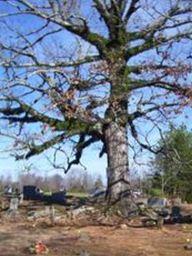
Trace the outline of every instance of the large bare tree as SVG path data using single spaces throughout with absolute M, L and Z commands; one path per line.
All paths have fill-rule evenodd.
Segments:
M 66 172 L 73 165 L 79 163 L 84 150 L 93 143 L 102 142 L 100 157 L 106 153 L 108 166 L 107 171 L 108 184 L 107 198 L 109 205 L 124 199 L 131 205 L 130 194 L 128 144 L 135 150 L 134 145 L 138 145 L 155 153 L 155 147 L 151 144 L 152 140 L 148 137 L 150 132 L 159 131 L 164 121 L 172 117 L 174 113 L 180 113 L 189 102 L 192 95 L 190 80 L 192 51 L 191 45 L 192 33 L 192 8 L 190 1 L 174 0 L 157 1 L 153 0 L 92 0 L 88 1 L 58 0 L 0 0 L 1 20 L 0 54 L 2 71 L 1 76 L 1 118 L 14 125 L 14 132 L 17 128 L 15 147 L 19 150 L 16 159 L 26 159 L 43 152 L 52 147 L 65 153 L 66 142 L 72 141 L 74 145 L 74 159 L 68 161 Z

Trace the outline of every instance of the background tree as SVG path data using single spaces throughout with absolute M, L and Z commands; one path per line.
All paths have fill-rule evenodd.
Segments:
M 158 188 L 162 190 L 162 194 L 167 194 L 177 196 L 181 196 L 183 200 L 192 201 L 192 190 L 191 186 L 192 178 L 192 133 L 187 130 L 185 126 L 180 126 L 182 127 L 176 129 L 172 128 L 168 133 L 167 131 L 165 138 L 159 141 L 159 147 L 163 148 L 162 152 L 156 155 L 155 160 L 153 164 L 155 168 L 155 172 L 152 179 L 152 188 Z
M 94 189 L 97 190 L 103 190 L 104 188 L 104 186 L 103 181 L 101 176 L 99 175 L 95 181 L 94 184 Z
M 100 156 L 106 153 L 108 166 L 107 171 L 108 186 L 107 191 L 107 199 L 109 204 L 126 201 L 131 206 L 130 193 L 128 143 L 137 155 L 135 144 L 151 151 L 155 152 L 150 135 L 160 130 L 166 118 L 171 118 L 174 112 L 179 113 L 189 102 L 192 94 L 189 77 L 191 70 L 191 18 L 192 8 L 190 2 L 175 0 L 156 1 L 152 0 L 94 0 L 90 1 L 32 0 L 9 0 L 0 2 L 1 16 L 1 36 L 0 41 L 2 74 L 1 89 L 1 116 L 4 120 L 8 120 L 13 129 L 8 135 L 16 140 L 14 146 L 17 150 L 16 159 L 27 159 L 52 147 L 55 149 L 54 158 L 54 166 L 58 168 L 56 155 L 62 152 L 66 155 L 67 141 L 73 147 L 74 159 L 67 158 L 66 172 L 75 164 L 79 163 L 84 150 L 93 143 L 100 142 L 102 146 Z M 149 124 L 145 125 L 146 120 Z
M 9 176 L 1 176 L 0 183 L 0 191 L 3 191 L 4 187 L 7 186 L 12 186 L 16 188 L 19 188 L 21 192 L 23 190 L 23 186 L 30 185 L 36 186 L 43 190 L 45 192 L 53 192 L 65 189 L 69 192 L 77 192 L 90 193 L 94 186 L 98 181 L 102 181 L 100 177 L 100 176 L 95 175 L 91 175 L 84 171 L 72 169 L 69 174 L 65 175 L 66 176 L 57 174 L 43 176 L 34 169 L 33 168 L 30 172 L 26 173 L 21 173 L 16 181 L 12 181 L 14 180 Z

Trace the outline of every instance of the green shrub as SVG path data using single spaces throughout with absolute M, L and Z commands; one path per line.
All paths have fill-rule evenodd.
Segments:
M 150 191 L 150 196 L 155 197 L 162 197 L 163 196 L 162 193 L 161 189 L 156 188 L 152 188 Z

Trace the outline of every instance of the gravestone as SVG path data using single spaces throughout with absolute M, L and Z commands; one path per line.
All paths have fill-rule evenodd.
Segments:
M 181 210 L 179 206 L 173 206 L 171 212 L 171 217 L 173 222 L 180 222 L 182 219 Z
M 153 197 L 155 198 L 151 197 L 153 198 L 149 198 L 147 203 L 149 207 L 154 208 L 163 208 L 167 206 L 167 199 L 165 198 L 159 198 Z
M 24 196 L 22 192 L 19 197 L 19 204 L 23 204 Z
M 8 215 L 12 220 L 12 217 L 15 221 L 15 219 L 18 214 L 19 199 L 20 198 L 11 198 L 10 201 L 9 209 L 8 211 Z
M 46 206 L 45 208 L 45 212 L 47 216 L 49 216 L 51 223 L 53 226 L 55 223 L 55 209 L 53 205 L 49 206 Z
M 19 199 L 17 198 L 11 198 L 10 203 L 9 210 L 13 212 L 17 212 L 19 204 Z

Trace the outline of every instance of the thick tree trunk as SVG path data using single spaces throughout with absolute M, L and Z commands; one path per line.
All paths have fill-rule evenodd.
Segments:
M 131 205 L 131 198 L 129 178 L 128 155 L 127 127 L 125 126 L 121 126 L 114 122 L 113 122 L 105 129 L 105 138 L 107 154 L 108 161 L 107 176 L 108 183 L 107 192 L 107 199 L 109 206 L 123 201 Z

